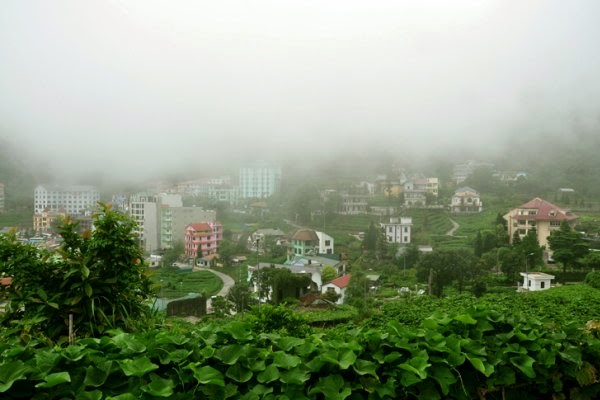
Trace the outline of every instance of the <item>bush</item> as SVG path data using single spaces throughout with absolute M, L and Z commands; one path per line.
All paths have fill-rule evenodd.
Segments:
M 1 322 L 7 325 L 16 326 L 15 332 L 24 335 L 34 333 L 43 335 L 54 341 L 69 334 L 69 316 L 73 318 L 73 327 L 78 336 L 97 336 L 109 329 L 118 328 L 131 331 L 135 329 L 136 323 L 148 316 L 151 310 L 145 302 L 152 293 L 138 239 L 134 232 L 137 226 L 132 219 L 101 204 L 101 209 L 94 217 L 94 232 L 78 233 L 78 225 L 66 218 L 58 228 L 63 240 L 59 251 L 50 252 L 19 243 L 14 236 L 0 236 L 0 271 L 14 279 L 7 293 L 9 300 Z
M 584 282 L 588 285 L 594 288 L 599 289 L 600 289 L 600 271 L 592 271 L 587 274 Z

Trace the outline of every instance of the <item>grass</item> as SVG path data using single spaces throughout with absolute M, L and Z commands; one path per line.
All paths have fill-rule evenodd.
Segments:
M 181 271 L 171 268 L 161 268 L 153 272 L 151 276 L 152 281 L 159 286 L 159 297 L 164 298 L 178 298 L 183 297 L 191 293 L 202 293 L 208 296 L 218 293 L 223 286 L 222 280 L 210 271 L 194 271 L 196 272 Z

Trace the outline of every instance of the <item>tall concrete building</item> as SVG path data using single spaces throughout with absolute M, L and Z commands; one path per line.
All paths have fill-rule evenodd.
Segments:
M 97 204 L 100 199 L 99 191 L 95 187 L 86 185 L 59 186 L 53 185 L 38 185 L 34 191 L 34 213 L 40 213 L 44 211 L 63 211 L 69 215 L 78 215 L 88 210 L 96 208 Z
M 240 197 L 243 199 L 251 199 L 266 198 L 271 196 L 280 190 L 281 180 L 281 167 L 277 165 L 264 161 L 256 161 L 256 162 L 240 167 L 239 174 Z
M 139 226 L 138 232 L 142 246 L 145 252 L 150 253 L 160 249 L 172 248 L 175 243 L 184 241 L 186 226 L 197 221 L 211 222 L 216 220 L 216 210 L 205 210 L 199 207 L 183 207 L 181 195 L 177 194 L 164 194 L 150 195 L 146 193 L 140 193 L 130 197 L 129 206 L 129 214 L 135 219 Z
M 140 239 L 140 245 L 145 252 L 150 253 L 160 248 L 159 243 L 159 206 L 157 196 L 146 194 L 148 193 L 138 193 L 130 197 L 128 211 L 132 218 L 137 222 L 139 229 L 137 232 Z

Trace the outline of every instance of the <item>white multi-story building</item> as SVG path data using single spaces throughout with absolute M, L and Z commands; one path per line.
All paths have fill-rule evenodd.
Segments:
M 79 215 L 87 210 L 94 209 L 100 199 L 99 191 L 95 187 L 86 185 L 76 186 L 68 186 L 64 187 L 60 186 L 42 185 L 38 185 L 34 191 L 34 213 L 40 213 L 44 211 L 63 211 L 69 215 Z
M 400 218 L 390 218 L 390 223 L 381 223 L 380 225 L 385 235 L 387 242 L 390 243 L 409 244 L 411 240 L 412 217 L 402 217 Z
M 151 195 L 144 193 L 138 193 L 130 197 L 128 210 L 132 218 L 137 222 L 139 229 L 137 232 L 140 239 L 140 246 L 146 252 L 150 253 L 160 248 L 159 241 L 159 205 L 157 196 Z
M 258 161 L 241 167 L 239 171 L 239 178 L 240 196 L 242 199 L 265 198 L 269 197 L 279 191 L 281 182 L 281 167 L 264 161 Z

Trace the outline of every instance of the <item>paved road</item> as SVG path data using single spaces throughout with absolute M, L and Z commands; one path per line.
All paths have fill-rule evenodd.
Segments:
M 209 271 L 218 276 L 223 282 L 223 288 L 214 296 L 219 296 L 226 297 L 230 290 L 235 284 L 234 280 L 228 275 L 210 268 L 196 268 L 199 270 L 204 270 Z M 207 312 L 210 313 L 212 312 L 212 300 L 210 297 L 207 301 Z

